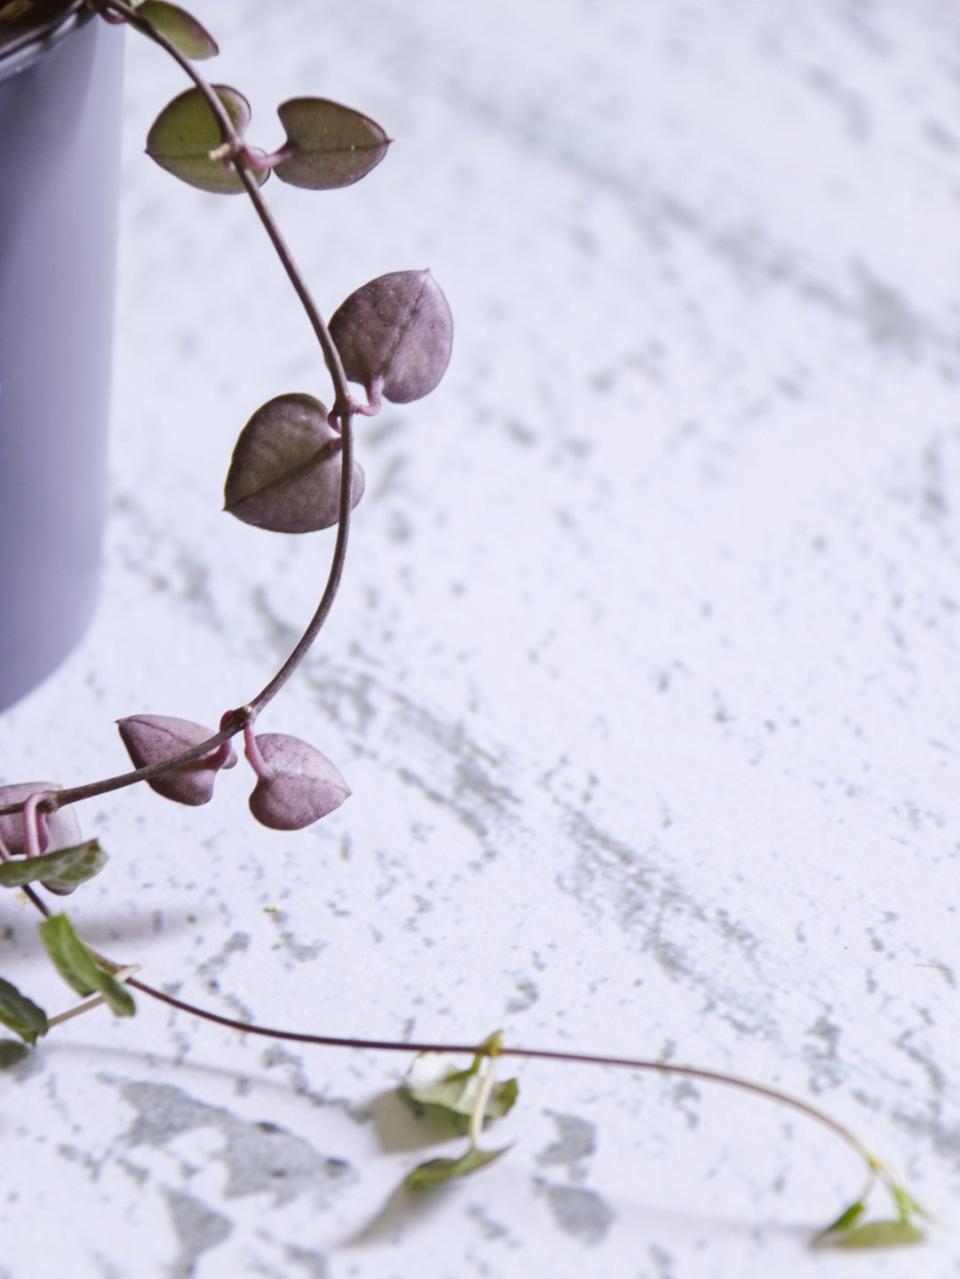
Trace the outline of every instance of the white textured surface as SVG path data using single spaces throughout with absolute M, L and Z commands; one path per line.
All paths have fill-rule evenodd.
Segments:
M 341 601 L 316 653 L 264 724 L 309 738 L 342 766 L 355 795 L 336 815 L 298 836 L 261 830 L 246 815 L 244 770 L 223 776 L 208 808 L 182 811 L 139 789 L 85 805 L 83 823 L 113 854 L 109 870 L 70 903 L 86 936 L 157 983 L 231 1015 L 336 1033 L 475 1041 L 501 1025 L 512 1042 L 658 1056 L 739 1072 L 814 1100 L 863 1134 L 941 1218 L 927 1251 L 852 1258 L 809 1254 L 804 1240 L 856 1191 L 860 1174 L 844 1148 L 801 1118 L 733 1093 L 590 1069 L 523 1066 L 510 1158 L 430 1201 L 411 1205 L 395 1188 L 417 1158 L 416 1129 L 387 1098 L 404 1058 L 274 1046 L 171 1013 L 143 999 L 133 1024 L 96 1014 L 53 1033 L 19 1080 L 2 1081 L 2 1275 L 459 1279 L 468 1275 L 693 1279 L 960 1273 L 953 1209 L 959 1191 L 957 838 L 960 429 L 960 25 L 950 4 L 494 0 L 468 8 L 435 0 L 196 2 L 224 49 L 214 74 L 252 97 L 255 141 L 275 144 L 274 103 L 316 92 L 367 110 L 398 140 L 382 167 L 357 187 L 323 197 L 270 184 L 268 194 L 325 311 L 379 272 L 430 265 L 449 296 L 459 327 L 449 378 L 431 399 L 358 426 L 367 481 Z M 210 721 L 256 691 L 311 611 L 333 534 L 293 540 L 242 527 L 217 509 L 233 439 L 254 406 L 286 389 L 329 395 L 307 328 L 247 206 L 182 189 L 139 154 L 152 115 L 182 84 L 155 52 L 130 41 L 112 516 L 104 599 L 90 639 L 50 683 L 2 719 L 1 774 L 86 781 L 125 763 L 111 720 L 143 710 Z M 58 1010 L 71 1000 L 43 965 L 29 908 L 4 901 L 5 971 Z

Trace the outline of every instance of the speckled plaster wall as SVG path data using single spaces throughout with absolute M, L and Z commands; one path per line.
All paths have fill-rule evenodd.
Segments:
M 71 1024 L 3 1086 L 0 1275 L 462 1279 L 470 1275 L 686 1279 L 958 1273 L 957 843 L 960 403 L 960 23 L 947 3 L 594 3 L 287 0 L 283 6 L 195 0 L 224 48 L 215 73 L 251 96 L 256 140 L 276 144 L 275 102 L 317 92 L 368 111 L 398 141 L 367 182 L 323 198 L 271 185 L 267 191 L 325 311 L 381 271 L 431 265 L 458 318 L 456 357 L 437 395 L 359 426 L 367 482 L 341 600 L 322 642 L 265 726 L 307 737 L 339 763 L 355 794 L 332 818 L 297 836 L 264 831 L 246 815 L 246 775 L 223 775 L 214 804 L 190 813 L 137 791 L 86 804 L 82 819 L 113 859 L 72 910 L 92 942 L 143 965 L 144 978 L 232 1016 L 343 1034 L 477 1041 L 500 1025 L 513 1043 L 666 1057 L 747 1074 L 824 1106 L 893 1160 L 940 1218 L 926 1252 L 853 1260 L 809 1253 L 804 1241 L 857 1191 L 859 1172 L 844 1148 L 797 1116 L 719 1089 L 590 1069 L 523 1065 L 509 1158 L 431 1200 L 410 1201 L 398 1188 L 425 1137 L 392 1094 L 404 1059 L 267 1044 L 142 1003 L 134 1024 L 95 1015 Z M 283 390 L 329 395 L 309 333 L 247 207 L 182 189 L 140 155 L 146 126 L 182 82 L 156 55 L 130 40 L 111 519 L 104 596 L 92 635 L 54 679 L 0 721 L 1 775 L 82 781 L 123 766 L 113 719 L 145 710 L 212 721 L 262 685 L 312 610 L 332 539 L 268 536 L 221 515 L 221 484 L 235 436 L 255 406 Z M 5 972 L 59 1009 L 70 999 L 41 961 L 32 915 L 13 898 L 4 902 Z

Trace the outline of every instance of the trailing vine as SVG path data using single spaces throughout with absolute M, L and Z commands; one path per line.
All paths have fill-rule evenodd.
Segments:
M 484 1127 L 509 1112 L 519 1092 L 515 1079 L 496 1082 L 500 1059 L 528 1059 L 671 1075 L 734 1088 L 793 1109 L 828 1129 L 854 1152 L 865 1167 L 862 1193 L 813 1240 L 818 1246 L 873 1247 L 919 1241 L 922 1208 L 887 1166 L 850 1129 L 810 1103 L 763 1084 L 693 1065 L 512 1045 L 498 1032 L 481 1043 L 444 1044 L 342 1037 L 250 1024 L 192 1004 L 141 980 L 137 966 L 119 963 L 86 945 L 67 913 L 53 912 L 39 890 L 65 897 L 104 868 L 108 857 L 96 839 L 84 840 L 73 805 L 142 782 L 172 802 L 195 806 L 211 800 L 219 771 L 237 764 L 236 738 L 255 778 L 249 804 L 254 819 L 271 828 L 295 831 L 339 808 L 351 791 L 337 766 L 311 744 L 283 733 L 257 731 L 261 717 L 302 663 L 330 615 L 343 576 L 353 507 L 363 495 L 363 471 L 354 459 L 354 417 L 375 415 L 384 400 L 405 404 L 429 394 L 440 382 L 450 358 L 453 332 L 449 306 L 429 271 L 391 272 L 360 287 L 345 300 L 328 322 L 322 316 L 260 190 L 270 174 L 293 186 L 322 191 L 358 182 L 384 159 L 391 141 L 377 123 L 361 113 L 321 98 L 293 98 L 277 108 L 286 141 L 270 154 L 246 141 L 251 112 L 244 95 L 228 85 L 211 85 L 194 65 L 218 53 L 217 44 L 198 20 L 166 0 L 74 0 L 54 6 L 34 0 L 0 2 L 0 28 L 5 52 L 35 38 L 38 27 L 91 8 L 104 21 L 128 24 L 177 62 L 192 84 L 162 110 L 148 133 L 147 152 L 160 166 L 190 185 L 215 193 L 247 196 L 311 325 L 332 386 L 332 407 L 302 392 L 278 396 L 254 411 L 238 439 L 225 483 L 225 508 L 233 517 L 266 530 L 294 533 L 337 528 L 326 581 L 315 611 L 285 661 L 257 693 L 223 714 L 217 730 L 169 715 L 134 714 L 119 721 L 119 732 L 134 768 L 110 777 L 64 787 L 42 781 L 0 785 L 0 887 L 21 890 L 41 916 L 40 935 L 53 965 L 84 1001 L 53 1017 L 11 983 L 0 977 L 0 1022 L 18 1037 L 0 1040 L 0 1067 L 15 1065 L 53 1028 L 104 1003 L 120 1017 L 135 1013 L 132 990 L 186 1013 L 244 1034 L 327 1047 L 417 1054 L 401 1090 L 415 1110 L 446 1113 L 468 1144 L 457 1158 L 431 1160 L 410 1171 L 406 1183 L 419 1192 L 480 1169 L 506 1151 L 481 1146 Z M 879 1186 L 891 1200 L 893 1215 L 865 1220 L 869 1198 Z M 449 1060 L 450 1053 L 471 1058 L 463 1069 Z M 362 385 L 366 399 L 356 399 L 350 385 Z

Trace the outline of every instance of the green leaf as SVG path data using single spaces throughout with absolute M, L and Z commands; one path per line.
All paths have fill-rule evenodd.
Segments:
M 460 1159 L 433 1159 L 418 1165 L 405 1177 L 405 1184 L 409 1189 L 417 1191 L 434 1189 L 452 1180 L 475 1172 L 506 1153 L 509 1147 L 488 1151 L 472 1146 Z
M 461 1131 L 466 1131 L 481 1085 L 479 1067 L 485 1056 L 479 1052 L 468 1069 L 459 1069 L 442 1053 L 424 1052 L 415 1058 L 400 1088 L 401 1095 L 418 1111 L 441 1113 L 452 1116 Z M 510 1079 L 494 1086 L 486 1106 L 484 1118 L 487 1122 L 506 1116 L 519 1095 L 517 1079 Z
M 14 22 L 26 15 L 33 8 L 34 0 L 7 0 L 9 2 L 0 6 L 0 22 Z
M 920 1203 L 901 1185 L 895 1182 L 889 1182 L 889 1189 L 899 1211 L 901 1217 L 905 1219 L 913 1215 L 918 1215 L 924 1217 L 929 1217 L 928 1213 Z
M 40 934 L 51 959 L 66 982 L 82 996 L 100 992 L 113 1012 L 118 1015 L 132 1015 L 135 1011 L 135 1004 L 129 991 L 115 979 L 105 963 L 96 958 L 77 935 L 65 914 L 49 917 L 39 925 Z
M 866 1205 L 861 1199 L 848 1206 L 834 1221 L 833 1221 L 815 1236 L 813 1243 L 830 1242 L 830 1236 L 848 1230 L 862 1215 L 866 1209 Z
M 198 21 L 185 10 L 164 0 L 144 0 L 137 8 L 137 16 L 146 20 L 157 31 L 164 36 L 186 57 L 193 60 L 202 60 L 218 55 L 219 49 L 214 39 Z
M 28 1044 L 34 1044 L 39 1036 L 45 1034 L 48 1028 L 47 1016 L 43 1010 L 20 992 L 12 983 L 0 978 L 0 1023 L 16 1033 Z
M 843 1230 L 849 1230 L 854 1221 L 859 1220 L 867 1210 L 867 1206 L 861 1199 L 843 1210 L 838 1218 L 824 1227 L 818 1235 L 818 1239 L 826 1238 L 830 1234 L 836 1234 Z
M 310 189 L 335 189 L 355 183 L 372 170 L 386 155 L 390 140 L 380 126 L 363 114 L 326 99 L 304 97 L 287 101 L 278 108 L 278 114 L 287 136 L 279 155 L 283 157 L 275 166 L 276 175 L 287 184 Z
M 107 856 L 96 840 L 31 858 L 24 858 L 0 863 L 0 887 L 16 887 L 41 880 L 54 891 L 72 888 L 94 877 L 106 864 Z
M 211 159 L 210 153 L 220 147 L 223 141 L 220 125 L 206 100 L 197 88 L 183 92 L 163 109 L 148 133 L 146 151 L 162 167 L 185 182 L 202 190 L 220 194 L 238 193 L 245 188 L 231 163 L 220 159 Z M 242 94 L 229 86 L 215 85 L 213 89 L 220 100 L 237 134 L 242 137 L 251 116 L 249 104 Z M 269 169 L 253 173 L 259 183 L 265 182 Z
M 29 1050 L 24 1043 L 8 1039 L 0 1039 L 0 1070 L 8 1068 L 19 1063 L 28 1055 Z
M 904 1219 L 880 1219 L 867 1222 L 841 1234 L 832 1243 L 837 1247 L 856 1249 L 880 1248 L 920 1243 L 925 1237 L 923 1231 L 911 1222 Z

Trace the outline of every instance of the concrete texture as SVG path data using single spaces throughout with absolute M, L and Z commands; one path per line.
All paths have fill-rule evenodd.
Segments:
M 326 313 L 373 275 L 428 264 L 448 295 L 459 327 L 449 376 L 432 398 L 357 424 L 366 482 L 342 595 L 322 643 L 262 726 L 308 738 L 343 769 L 354 795 L 335 815 L 299 835 L 265 831 L 249 819 L 245 768 L 221 777 L 213 803 L 188 812 L 140 789 L 84 804 L 80 816 L 113 860 L 68 906 L 87 938 L 155 982 L 228 1015 L 327 1033 L 477 1042 L 499 1026 L 513 1043 L 667 1058 L 745 1074 L 823 1106 L 897 1166 L 938 1219 L 926 1250 L 856 1258 L 810 1253 L 805 1240 L 857 1193 L 861 1174 L 843 1145 L 796 1114 L 716 1087 L 580 1067 L 521 1065 L 519 1106 L 489 1139 L 516 1142 L 508 1157 L 433 1198 L 412 1201 L 397 1190 L 424 1137 L 390 1093 L 406 1060 L 245 1039 L 142 1000 L 133 1024 L 99 1013 L 68 1024 L 1 1085 L 3 1275 L 430 1279 L 604 1275 L 651 1279 L 960 1274 L 957 933 L 960 580 L 960 26 L 946 3 L 672 4 L 563 0 L 484 4 L 197 0 L 223 51 L 211 74 L 251 97 L 253 142 L 277 145 L 276 102 L 314 92 L 364 109 L 397 140 L 382 166 L 356 187 L 322 196 L 269 184 L 266 191 Z M 183 84 L 157 53 L 130 38 L 111 524 L 105 592 L 92 635 L 55 679 L 2 719 L 0 776 L 84 781 L 124 766 L 113 719 L 145 711 L 215 721 L 260 688 L 313 609 L 333 535 L 270 536 L 219 513 L 232 441 L 256 406 L 284 390 L 330 396 L 308 329 L 247 206 L 183 189 L 140 154 L 152 116 Z M 42 960 L 30 909 L 12 895 L 3 904 L 5 971 L 55 1012 L 72 1001 Z

